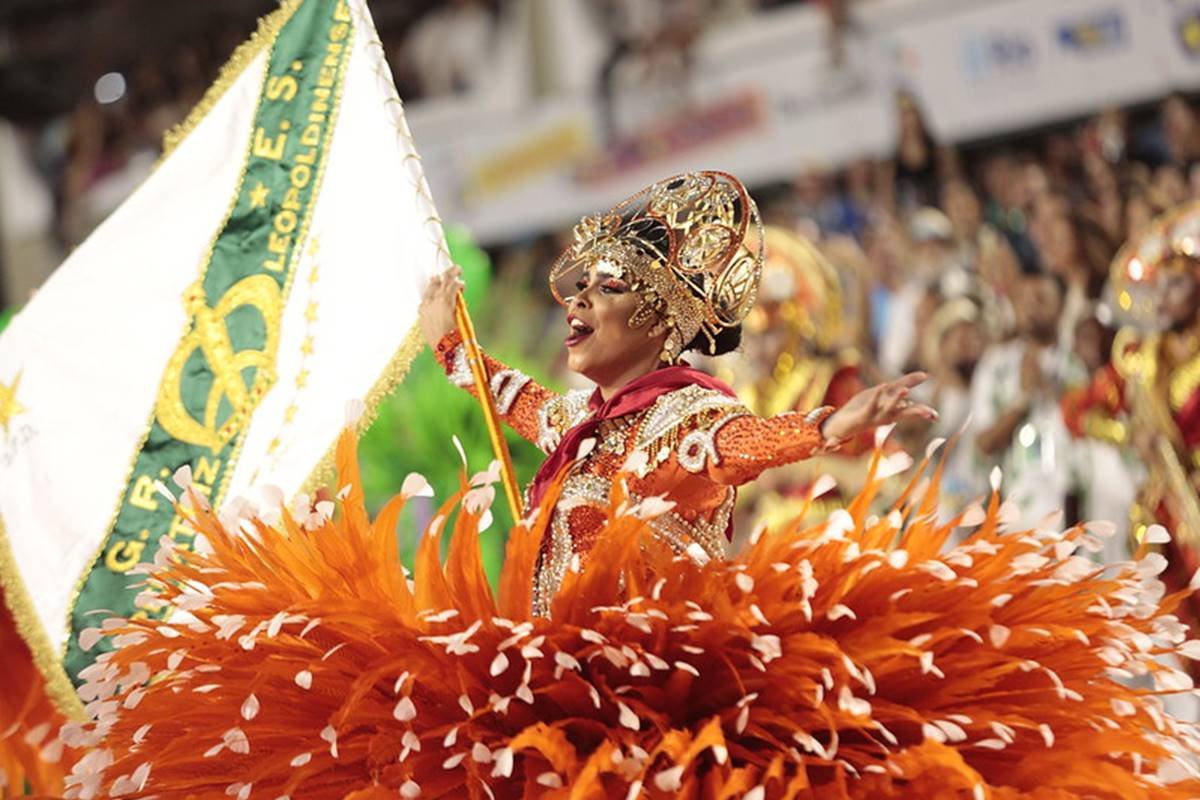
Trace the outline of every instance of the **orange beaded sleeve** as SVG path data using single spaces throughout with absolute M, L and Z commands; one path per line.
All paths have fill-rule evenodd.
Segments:
M 689 387 L 663 397 L 649 414 L 637 445 L 651 458 L 651 464 L 661 464 L 670 454 L 681 469 L 724 485 L 739 485 L 752 481 L 765 470 L 804 459 L 836 447 L 840 442 L 827 440 L 821 431 L 821 425 L 835 409 L 826 406 L 806 414 L 791 412 L 767 418 L 756 416 L 734 398 L 714 392 Z M 654 426 L 658 415 L 674 417 L 670 425 Z
M 545 411 L 552 401 L 560 400 L 561 396 L 547 389 L 520 372 L 484 354 L 493 399 L 499 416 L 522 437 L 545 449 L 543 442 L 546 438 Z M 446 372 L 451 382 L 477 396 L 474 382 L 459 333 L 455 331 L 444 336 L 434 349 L 435 357 Z
M 767 469 L 799 461 L 829 449 L 831 445 L 821 432 L 820 425 L 835 410 L 829 406 L 807 414 L 787 413 L 768 418 L 746 415 L 731 419 L 716 432 L 712 443 L 718 459 L 709 464 L 707 471 L 710 478 L 716 482 L 728 485 L 740 485 L 752 481 Z

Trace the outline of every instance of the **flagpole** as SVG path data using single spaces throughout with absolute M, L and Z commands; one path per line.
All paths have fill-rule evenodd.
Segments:
M 515 522 L 521 520 L 524 514 L 514 470 L 507 442 L 500 428 L 499 418 L 495 407 L 485 363 L 476 338 L 474 327 L 461 292 L 456 295 L 455 315 L 457 326 L 472 374 L 493 450 L 500 464 L 502 482 L 507 500 Z

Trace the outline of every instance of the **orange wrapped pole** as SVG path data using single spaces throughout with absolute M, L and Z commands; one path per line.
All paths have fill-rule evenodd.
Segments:
M 457 327 L 460 334 L 479 398 L 492 447 L 501 468 L 501 480 L 514 521 L 519 521 L 524 515 L 522 503 L 508 446 L 500 427 L 500 422 L 489 386 L 489 378 L 473 325 L 461 292 L 457 295 L 455 311 Z

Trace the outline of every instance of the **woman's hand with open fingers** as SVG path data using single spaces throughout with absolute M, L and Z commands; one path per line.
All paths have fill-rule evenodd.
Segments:
M 838 440 L 849 440 L 861 433 L 879 426 L 907 420 L 936 420 L 938 415 L 934 408 L 912 401 L 909 397 L 911 390 L 927 379 L 927 375 L 922 372 L 914 372 L 859 392 L 825 421 L 822 430 L 827 437 Z
M 461 269 L 456 265 L 429 280 L 419 307 L 419 320 L 424 337 L 431 348 L 436 346 L 442 337 L 454 330 L 456 324 L 455 309 L 457 295 L 464 287 Z

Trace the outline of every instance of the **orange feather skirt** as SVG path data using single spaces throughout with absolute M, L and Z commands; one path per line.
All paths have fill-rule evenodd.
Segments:
M 677 554 L 656 542 L 647 523 L 662 503 L 631 503 L 618 477 L 606 527 L 583 569 L 569 573 L 547 619 L 530 616 L 532 576 L 554 490 L 533 520 L 513 529 L 497 593 L 485 578 L 477 542 L 481 520 L 495 494 L 486 476 L 465 477 L 423 536 L 411 576 L 400 563 L 394 531 L 400 509 L 422 481 L 416 478 L 371 521 L 365 511 L 352 434 L 339 442 L 339 501 L 269 523 L 259 516 L 222 517 L 189 492 L 182 502 L 208 546 L 147 565 L 146 604 L 171 606 L 167 620 L 111 620 L 85 637 L 112 636 L 117 647 L 87 670 L 81 693 L 93 720 L 66 725 L 60 736 L 75 756 L 66 797 L 251 798 L 738 798 L 1179 798 L 1200 796 L 1198 727 L 1166 713 L 1163 696 L 1195 691 L 1177 659 L 1200 657 L 1200 647 L 1171 614 L 1182 596 L 1166 594 L 1156 578 L 1163 557 L 1143 550 L 1137 561 L 1100 567 L 1087 557 L 1103 527 L 1010 531 L 999 495 L 945 523 L 936 519 L 938 468 L 925 459 L 889 514 L 868 512 L 893 458 L 877 454 L 867 486 L 851 505 L 815 527 L 786 526 L 759 534 L 736 559 L 703 563 L 702 553 Z M 952 530 L 972 530 L 961 544 L 948 546 Z

